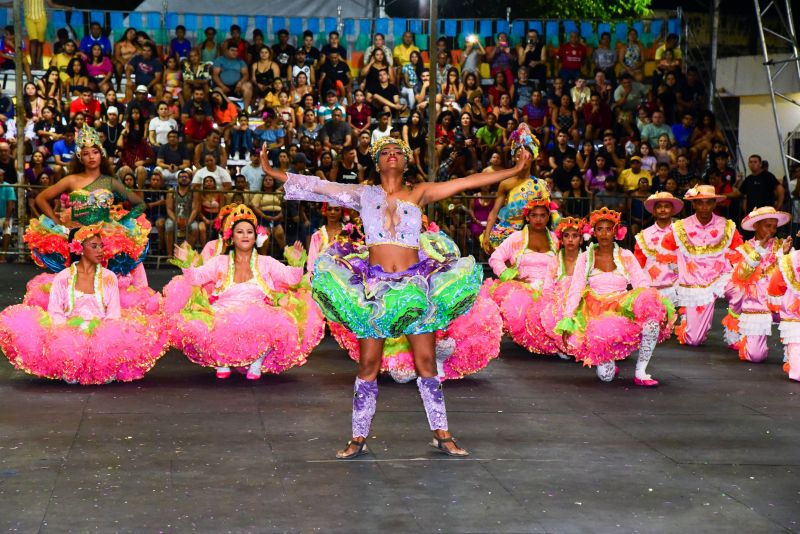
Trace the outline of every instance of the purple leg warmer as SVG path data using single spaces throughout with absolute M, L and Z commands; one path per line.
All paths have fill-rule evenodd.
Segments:
M 421 396 L 431 430 L 448 430 L 448 424 L 443 392 L 440 377 L 432 377 L 428 378 L 418 377 L 417 382 L 418 388 Z
M 376 410 L 377 404 L 378 388 L 377 381 L 366 381 L 357 377 L 355 380 L 352 416 L 352 436 L 367 438 L 369 433 L 372 420 Z

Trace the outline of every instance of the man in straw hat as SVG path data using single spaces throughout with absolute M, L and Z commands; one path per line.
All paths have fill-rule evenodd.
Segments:
M 739 255 L 736 250 L 743 242 L 734 222 L 714 214 L 715 203 L 725 197 L 716 194 L 713 185 L 699 185 L 686 191 L 684 199 L 691 202 L 695 213 L 691 216 L 673 223 L 672 230 L 662 241 L 663 249 L 676 252 L 678 267 L 678 302 L 684 308 L 682 324 L 675 329 L 680 343 L 696 346 L 704 342 L 710 329 L 716 298 L 726 296 L 725 290 L 732 268 L 731 263 L 738 261 Z
M 644 202 L 644 208 L 655 216 L 655 223 L 639 232 L 635 237 L 634 254 L 645 272 L 651 280 L 651 287 L 656 288 L 662 296 L 670 300 L 673 304 L 677 304 L 677 286 L 678 276 L 677 255 L 672 251 L 668 251 L 662 247 L 662 241 L 668 235 L 672 234 L 672 217 L 680 212 L 683 208 L 683 201 L 675 197 L 670 192 L 660 192 L 652 195 Z
M 763 362 L 768 356 L 767 339 L 772 330 L 773 316 L 768 305 L 767 290 L 770 277 L 778 261 L 791 250 L 792 238 L 786 240 L 775 238 L 777 228 L 789 222 L 791 218 L 790 214 L 776 210 L 770 206 L 755 209 L 745 217 L 741 224 L 742 229 L 755 232 L 755 236 L 738 247 L 741 258 L 734 268 L 726 293 L 740 295 L 733 312 L 739 315 L 726 323 L 741 335 L 738 345 L 740 359 L 752 362 Z

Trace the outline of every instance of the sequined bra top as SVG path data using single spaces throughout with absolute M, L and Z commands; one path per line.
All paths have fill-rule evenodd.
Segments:
M 287 173 L 288 179 L 284 186 L 285 200 L 301 200 L 317 202 L 327 202 L 331 204 L 359 211 L 363 223 L 366 246 L 385 244 L 414 248 L 419 248 L 419 236 L 422 229 L 422 213 L 419 205 L 397 199 L 388 199 L 385 191 L 381 186 L 367 185 L 343 184 L 323 180 L 318 177 Z
M 112 178 L 105 176 L 101 176 L 89 185 L 82 189 L 72 191 L 69 195 L 69 200 L 71 208 L 71 214 L 72 220 L 84 225 L 94 224 L 98 222 L 104 222 L 109 220 L 110 210 L 115 201 L 115 196 L 111 189 L 112 187 Z

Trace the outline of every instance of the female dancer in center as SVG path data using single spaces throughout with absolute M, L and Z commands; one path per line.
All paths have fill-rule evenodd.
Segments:
M 639 349 L 634 381 L 636 385 L 647 387 L 657 386 L 659 382 L 646 373 L 647 366 L 657 342 L 665 340 L 671 333 L 674 317 L 674 307 L 654 289 L 649 287 L 650 281 L 631 252 L 619 247 L 613 240 L 624 238 L 626 231 L 620 224 L 621 214 L 605 207 L 591 212 L 588 230 L 597 239 L 578 259 L 570 285 L 563 317 L 556 326 L 555 333 L 562 335 L 563 342 L 584 365 L 597 365 L 597 376 L 604 382 L 612 381 L 617 372 L 615 360 L 625 359 L 634 349 Z M 626 290 L 629 284 L 633 290 Z
M 478 174 L 444 183 L 421 183 L 411 186 L 404 184 L 403 173 L 411 157 L 410 148 L 401 140 L 385 137 L 374 142 L 371 147 L 381 185 L 354 185 L 329 182 L 313 177 L 275 171 L 262 151 L 262 167 L 267 174 L 285 184 L 286 199 L 328 202 L 359 211 L 364 225 L 366 247 L 329 247 L 316 261 L 312 286 L 314 296 L 329 320 L 342 323 L 358 336 L 361 356 L 353 403 L 352 438 L 337 454 L 338 458 L 353 458 L 366 452 L 366 439 L 377 404 L 377 381 L 385 339 L 406 333 L 414 356 L 418 386 L 434 438 L 432 445 L 445 454 L 463 456 L 469 454 L 456 443 L 449 432 L 443 393 L 435 362 L 435 334 L 471 308 L 480 289 L 482 273 L 472 257 L 461 258 L 451 240 L 422 233 L 422 205 L 436 202 L 467 190 L 498 182 L 520 173 L 531 158 L 526 151 L 513 169 L 492 173 Z

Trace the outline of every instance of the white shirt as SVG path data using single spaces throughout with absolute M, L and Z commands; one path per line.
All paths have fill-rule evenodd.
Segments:
M 385 137 L 390 136 L 392 128 L 390 123 L 386 130 L 381 130 L 377 127 L 372 131 L 371 141 L 374 142 L 379 139 Z
M 178 127 L 177 123 L 174 119 L 170 118 L 164 121 L 157 116 L 150 120 L 149 127 L 149 131 L 156 132 L 156 143 L 159 145 L 167 144 L 167 136 L 170 131 L 177 131 Z
M 209 176 L 214 178 L 218 189 L 222 189 L 223 184 L 232 184 L 232 180 L 228 171 L 218 165 L 212 173 L 207 167 L 203 167 L 196 171 L 191 184 L 197 184 L 202 186 L 204 179 Z

